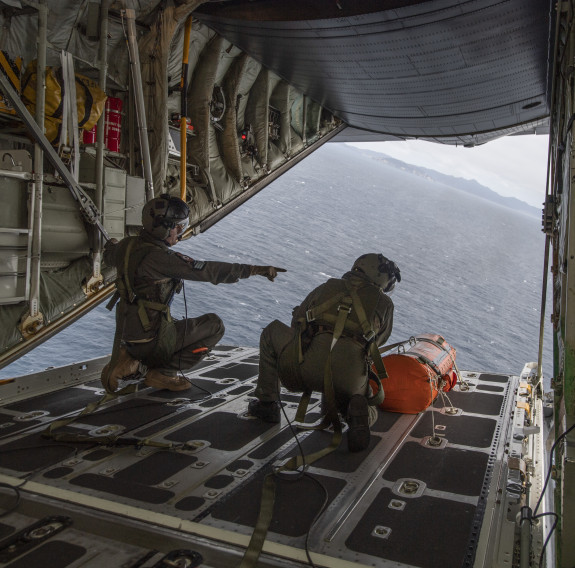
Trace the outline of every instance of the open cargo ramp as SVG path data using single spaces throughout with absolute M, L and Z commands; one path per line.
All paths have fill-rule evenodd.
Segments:
M 42 437 L 49 424 L 62 417 L 72 416 L 104 396 L 98 376 L 108 357 L 50 370 L 1 385 L 0 454 L 0 507 L 14 510 L 0 520 L 0 566 L 59 568 L 82 566 L 148 567 L 173 565 L 223 567 L 238 565 L 258 515 L 263 476 L 278 462 L 300 451 L 284 416 L 280 425 L 270 424 L 245 416 L 258 376 L 258 349 L 219 346 L 189 376 L 195 387 L 180 393 L 147 389 L 111 400 L 56 431 L 70 436 L 57 441 Z M 341 448 L 314 463 L 299 481 L 279 481 L 274 514 L 259 566 L 306 566 L 306 537 L 315 566 L 492 566 L 496 557 L 511 564 L 514 549 L 500 545 L 494 535 L 512 535 L 521 494 L 521 448 L 525 438 L 527 386 L 515 375 L 462 372 L 462 381 L 444 402 L 439 397 L 432 408 L 415 416 L 381 412 L 367 452 L 348 453 L 345 433 Z M 330 443 L 330 432 L 299 432 L 303 452 L 309 453 Z M 299 396 L 282 392 L 288 418 L 293 419 Z M 307 417 L 311 422 L 319 417 L 320 396 L 314 396 Z M 102 436 L 120 437 L 111 444 L 98 443 Z M 325 499 L 327 509 L 309 530 Z M 428 441 L 433 434 L 442 441 L 433 447 Z

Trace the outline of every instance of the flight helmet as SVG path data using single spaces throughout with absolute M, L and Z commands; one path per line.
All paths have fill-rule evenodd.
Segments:
M 178 228 L 178 237 L 180 238 L 189 225 L 189 218 L 190 210 L 187 204 L 180 198 L 165 193 L 156 198 L 152 199 L 145 204 L 142 210 L 142 224 L 145 231 L 156 239 L 160 240 L 164 240 L 169 236 L 171 229 Z
M 400 271 L 396 264 L 382 255 L 377 253 L 369 253 L 363 255 L 356 259 L 352 268 L 352 272 L 358 272 L 364 275 L 374 283 L 381 287 L 384 292 L 389 293 L 394 289 L 395 283 L 401 281 Z

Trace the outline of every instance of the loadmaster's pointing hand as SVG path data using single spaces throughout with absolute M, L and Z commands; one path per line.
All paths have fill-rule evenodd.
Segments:
M 275 278 L 278 274 L 278 272 L 286 272 L 286 269 L 270 266 L 251 266 L 250 276 L 257 275 L 265 276 L 269 280 L 273 282 Z

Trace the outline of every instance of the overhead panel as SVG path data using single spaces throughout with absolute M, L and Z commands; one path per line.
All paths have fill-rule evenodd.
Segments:
M 380 135 L 380 140 L 396 137 L 444 138 L 447 143 L 483 142 L 506 133 L 545 128 L 548 114 L 548 93 L 545 73 L 549 35 L 549 3 L 544 0 L 510 0 L 498 3 L 493 0 L 395 3 L 361 0 L 352 4 L 341 2 L 337 11 L 330 2 L 313 8 L 296 1 L 288 3 L 282 9 L 276 4 L 265 11 L 261 2 L 249 2 L 252 8 L 249 13 L 245 3 L 233 0 L 229 2 L 203 5 L 197 12 L 198 18 L 315 101 L 330 110 L 352 127 Z M 256 3 L 262 10 L 252 9 Z

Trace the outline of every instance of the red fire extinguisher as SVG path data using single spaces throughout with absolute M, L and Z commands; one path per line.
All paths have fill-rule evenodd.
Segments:
M 122 100 L 114 97 L 108 97 L 105 105 L 104 136 L 104 142 L 107 150 L 113 152 L 120 152 L 121 132 L 122 108 Z M 97 125 L 89 131 L 84 131 L 83 136 L 83 140 L 84 144 L 92 144 L 96 143 Z

